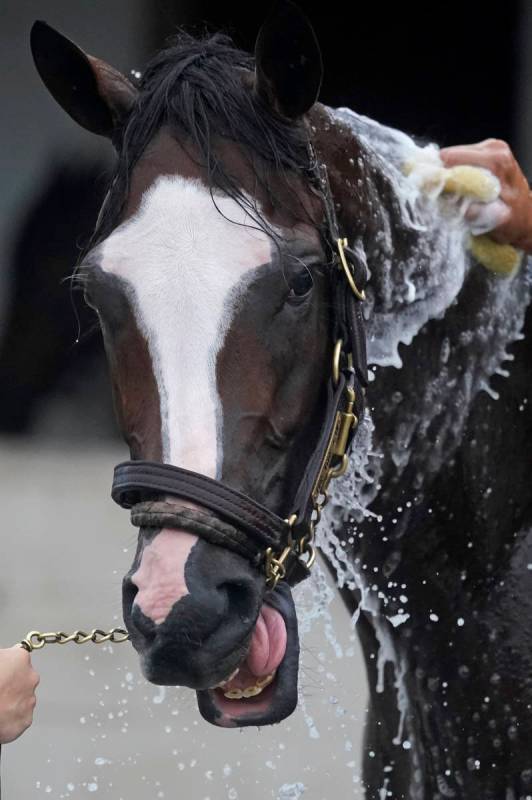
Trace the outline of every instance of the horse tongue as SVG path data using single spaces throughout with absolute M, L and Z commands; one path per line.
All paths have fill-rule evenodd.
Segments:
M 277 611 L 263 604 L 252 637 L 248 656 L 232 679 L 220 685 L 225 692 L 234 689 L 242 690 L 254 685 L 257 679 L 266 677 L 274 672 L 283 660 L 286 651 L 287 637 L 286 627 L 282 617 Z
M 245 663 L 247 667 L 254 676 L 260 677 L 268 675 L 278 668 L 285 655 L 287 640 L 286 626 L 282 617 L 276 610 L 264 604 L 261 610 L 254 630 L 248 655 Z

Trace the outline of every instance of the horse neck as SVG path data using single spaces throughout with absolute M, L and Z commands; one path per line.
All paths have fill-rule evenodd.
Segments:
M 382 754 L 380 762 L 367 762 L 365 780 L 372 797 L 380 791 L 383 764 L 394 762 L 389 788 L 394 797 L 441 796 L 441 777 L 449 763 L 466 778 L 466 789 L 450 789 L 456 796 L 487 797 L 482 787 L 500 782 L 502 772 L 520 774 L 522 756 L 512 743 L 498 755 L 498 768 L 475 778 L 466 763 L 472 752 L 489 753 L 494 731 L 477 727 L 474 715 L 489 695 L 492 720 L 506 719 L 508 697 L 522 736 L 531 735 L 522 664 L 528 665 L 530 608 L 527 599 L 530 527 L 529 470 L 532 429 L 527 408 L 532 402 L 532 311 L 527 314 L 531 294 L 529 265 L 508 281 L 495 278 L 467 258 L 462 225 L 442 218 L 437 205 L 411 193 L 400 171 L 401 136 L 354 116 L 353 124 L 324 112 L 329 136 L 355 152 L 357 198 L 345 188 L 348 165 L 340 157 L 341 145 L 330 149 L 334 195 L 339 199 L 342 227 L 350 238 L 358 238 L 371 272 L 366 310 L 370 361 L 378 365 L 368 391 L 369 414 L 355 439 L 348 473 L 333 484 L 334 493 L 319 530 L 319 544 L 336 571 L 339 584 L 362 613 L 358 627 L 366 659 L 371 696 L 367 748 Z M 495 699 L 492 675 L 503 675 L 503 690 Z M 476 679 L 466 687 L 456 679 L 472 668 Z M 435 693 L 430 677 L 439 676 L 447 693 Z M 395 745 L 405 736 L 413 747 L 406 755 Z M 508 636 L 510 631 L 514 666 L 506 667 Z M 386 678 L 386 662 L 394 666 L 393 682 Z M 414 774 L 421 775 L 422 785 L 414 783 Z
M 414 489 L 421 489 L 427 479 L 437 474 L 459 446 L 475 398 L 482 390 L 496 397 L 490 383 L 496 375 L 507 375 L 502 363 L 513 360 L 508 348 L 522 336 L 525 313 L 531 297 L 530 271 L 526 266 L 512 279 L 498 279 L 470 260 L 465 245 L 468 236 L 460 216 L 443 215 L 439 200 L 422 195 L 402 173 L 404 163 L 417 157 L 421 149 L 407 136 L 346 110 L 334 111 L 321 107 L 313 119 L 319 149 L 326 161 L 342 228 L 366 261 L 371 275 L 366 306 L 369 363 L 375 365 L 368 396 L 375 429 L 363 445 L 379 455 L 362 458 L 355 445 L 352 474 L 336 492 L 336 501 L 354 511 L 375 499 L 377 484 L 390 491 L 407 476 Z

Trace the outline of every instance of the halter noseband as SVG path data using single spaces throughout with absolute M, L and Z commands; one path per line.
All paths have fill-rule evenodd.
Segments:
M 366 270 L 340 233 L 326 166 L 318 164 L 311 145 L 313 189 L 322 197 L 326 218 L 325 238 L 332 255 L 332 283 L 335 343 L 331 374 L 327 388 L 325 418 L 318 442 L 308 463 L 295 496 L 292 514 L 285 520 L 250 497 L 214 479 L 173 465 L 146 461 L 128 461 L 115 466 L 111 497 L 122 507 L 132 509 L 131 522 L 138 527 L 170 527 L 187 530 L 214 544 L 227 548 L 248 559 L 256 568 L 264 571 L 268 586 L 273 589 L 281 578 L 293 586 L 308 576 L 315 559 L 314 532 L 328 498 L 328 490 L 331 480 L 345 473 L 348 463 L 348 450 L 364 408 L 364 392 L 367 385 L 366 343 L 361 303 L 365 298 L 363 289 L 367 279 Z M 168 496 L 198 504 L 203 510 L 177 505 L 163 500 Z

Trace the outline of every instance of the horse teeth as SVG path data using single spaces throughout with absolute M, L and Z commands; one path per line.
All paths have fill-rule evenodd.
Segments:
M 230 690 L 224 691 L 224 695 L 227 699 L 234 700 L 242 699 L 243 698 L 243 694 L 242 690 L 238 689 L 234 689 Z
M 256 686 L 261 687 L 259 688 L 263 689 L 270 684 L 273 680 L 275 676 L 275 671 L 262 678 L 256 680 Z
M 229 676 L 218 684 L 215 688 L 222 688 L 222 689 L 231 681 L 236 677 L 238 673 L 240 668 L 238 668 L 232 672 Z
M 275 676 L 275 672 L 257 680 L 255 685 L 241 689 L 228 689 L 223 692 L 226 698 L 232 700 L 239 700 L 245 698 L 249 698 L 257 696 L 269 685 L 271 684 Z
M 243 690 L 242 691 L 243 697 L 246 698 L 253 697 L 259 695 L 263 690 L 261 686 L 255 685 L 256 686 L 249 687 Z

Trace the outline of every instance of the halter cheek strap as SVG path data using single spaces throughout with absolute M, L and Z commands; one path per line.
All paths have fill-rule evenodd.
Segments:
M 365 297 L 363 289 L 366 281 L 365 267 L 340 235 L 326 168 L 318 165 L 312 150 L 314 187 L 322 197 L 327 220 L 326 239 L 332 254 L 332 282 L 335 344 L 331 374 L 328 384 L 325 414 L 320 437 L 303 475 L 294 499 L 293 512 L 286 520 L 243 493 L 207 476 L 167 464 L 144 461 L 123 462 L 115 468 L 112 497 L 122 507 L 132 509 L 132 523 L 139 527 L 170 527 L 188 530 L 212 543 L 236 552 L 264 572 L 271 589 L 283 578 L 292 586 L 307 577 L 315 558 L 313 543 L 315 529 L 327 500 L 330 481 L 344 473 L 348 463 L 347 453 L 364 407 L 364 392 L 367 385 L 366 344 L 361 304 Z M 203 510 L 191 509 L 172 502 L 164 502 L 167 497 L 191 501 Z

